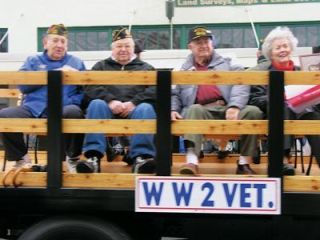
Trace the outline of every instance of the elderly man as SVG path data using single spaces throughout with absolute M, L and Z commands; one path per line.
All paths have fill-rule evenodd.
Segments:
M 22 71 L 49 71 L 53 70 L 70 71 L 77 71 L 85 70 L 85 66 L 82 60 L 67 53 L 68 37 L 67 28 L 62 24 L 56 24 L 49 27 L 46 34 L 43 39 L 44 52 L 38 55 L 28 57 L 20 69 Z M 23 101 L 21 106 L 5 108 L 0 111 L 0 118 L 47 118 L 47 86 L 39 85 L 22 85 L 18 87 L 23 95 Z M 26 165 L 30 165 L 31 161 L 27 153 L 28 149 L 24 141 L 22 133 L 2 133 L 4 146 L 8 161 L 16 161 L 15 167 L 22 167 Z M 80 107 L 82 101 L 83 93 L 80 86 L 71 85 L 63 87 L 63 118 L 83 118 L 83 113 Z M 82 152 L 83 134 L 66 134 L 65 139 L 65 149 L 67 157 L 67 165 L 70 172 L 75 172 L 75 164 Z
M 152 104 L 155 102 L 155 86 L 130 85 L 126 86 L 120 85 L 99 85 L 97 86 L 87 86 L 85 89 L 85 98 L 89 103 L 86 118 L 91 119 L 116 119 L 120 118 L 139 119 L 155 119 L 156 115 Z M 134 53 L 134 41 L 132 36 L 126 28 L 120 28 L 113 32 L 112 41 L 112 53 L 111 57 L 98 62 L 93 66 L 92 70 L 101 71 L 121 71 L 154 70 L 152 66 L 138 59 Z M 155 163 L 154 159 L 155 153 L 154 139 L 153 135 L 147 134 L 137 134 L 130 138 L 129 156 L 133 161 L 133 167 L 132 171 L 135 173 L 153 173 L 155 170 Z M 80 161 L 77 166 L 77 172 L 84 173 L 99 172 L 100 164 L 100 159 L 104 156 L 107 146 L 106 138 L 105 134 L 86 134 L 84 142 L 83 152 L 87 160 Z
M 172 90 L 171 119 L 175 121 L 183 118 L 188 119 L 225 119 L 229 120 L 244 119 L 262 119 L 262 113 L 257 107 L 246 105 L 248 101 L 250 90 L 249 86 L 243 85 L 178 85 Z M 188 46 L 191 52 L 186 61 L 182 66 L 180 70 L 201 71 L 218 71 L 243 70 L 241 66 L 232 66 L 229 59 L 224 58 L 214 51 L 212 40 L 212 33 L 204 27 L 195 27 L 189 31 L 189 42 Z M 185 148 L 187 149 L 186 158 L 186 163 L 180 169 L 180 174 L 191 174 L 196 175 L 199 173 L 198 166 L 198 162 L 203 136 L 199 134 L 187 134 L 184 136 L 185 142 Z M 240 157 L 236 172 L 238 174 L 256 174 L 250 167 L 249 163 L 251 162 L 257 147 L 257 136 L 242 136 L 240 146 Z

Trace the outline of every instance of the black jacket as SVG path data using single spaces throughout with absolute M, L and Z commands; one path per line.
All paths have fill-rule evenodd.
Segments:
M 268 110 L 268 86 L 266 85 L 255 85 L 251 87 L 251 89 L 250 96 L 248 104 L 253 105 L 258 107 L 264 112 L 265 116 L 267 116 Z M 267 61 L 266 61 L 259 64 L 255 67 L 248 69 L 250 71 L 277 71 L 272 67 L 271 62 Z M 294 70 L 300 70 L 300 68 L 296 66 L 295 66 Z
M 84 97 L 84 105 L 87 106 L 91 100 L 98 99 L 104 100 L 108 103 L 112 100 L 118 100 L 122 102 L 130 101 L 134 104 L 137 105 L 143 102 L 154 104 L 156 97 L 155 86 L 131 85 L 87 85 L 84 89 L 85 96 Z M 126 65 L 122 65 L 115 61 L 110 57 L 106 59 L 98 62 L 92 67 L 93 71 L 140 71 L 154 70 L 154 67 L 147 63 L 136 58 Z
M 265 116 L 267 115 L 268 97 L 268 90 L 266 85 L 255 85 L 251 87 L 251 89 L 250 96 L 248 104 L 251 105 L 257 106 L 260 110 L 264 112 Z

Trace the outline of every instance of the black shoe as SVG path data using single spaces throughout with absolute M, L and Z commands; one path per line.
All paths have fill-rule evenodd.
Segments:
M 204 157 L 204 152 L 201 150 L 199 154 L 199 159 L 203 159 Z
M 132 165 L 133 164 L 133 160 L 134 159 L 130 158 L 128 153 L 125 153 L 122 158 L 122 161 L 128 164 L 128 165 Z
M 115 159 L 117 155 L 112 147 L 108 147 L 106 153 L 107 157 L 107 161 L 110 162 L 111 162 Z
M 155 173 L 156 166 L 156 162 L 155 161 L 152 157 L 150 158 L 143 158 L 139 156 L 140 157 L 135 158 L 135 160 L 132 168 L 132 172 L 135 173 Z
M 35 172 L 47 172 L 47 165 L 33 165 L 32 167 L 32 171 Z
M 98 158 L 97 157 L 93 157 L 86 160 L 80 160 L 77 162 L 76 169 L 77 173 L 95 173 L 99 171 L 99 162 L 100 162 Z
M 231 152 L 223 150 L 219 150 L 217 153 L 217 157 L 218 159 L 222 159 L 226 158 L 229 154 Z
M 239 164 L 237 165 L 236 174 L 251 175 L 257 174 L 256 173 L 255 171 L 251 169 L 249 164 L 245 164 L 241 165 Z
M 293 166 L 289 164 L 285 163 L 284 162 L 282 170 L 282 174 L 287 176 L 291 176 L 295 175 L 295 170 Z

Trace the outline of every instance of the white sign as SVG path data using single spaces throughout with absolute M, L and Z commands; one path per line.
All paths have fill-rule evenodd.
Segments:
M 163 212 L 186 213 L 216 213 L 239 214 L 281 214 L 281 181 L 277 178 L 216 178 L 194 177 L 167 177 L 145 176 L 139 176 L 136 178 L 135 203 L 135 208 L 136 212 Z

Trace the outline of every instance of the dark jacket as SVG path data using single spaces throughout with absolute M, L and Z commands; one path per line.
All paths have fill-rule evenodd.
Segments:
M 106 101 L 107 103 L 113 100 L 117 100 L 123 102 L 130 101 L 134 104 L 137 105 L 143 102 L 154 104 L 156 97 L 155 86 L 131 85 L 89 85 L 85 87 L 85 92 L 84 103 L 86 107 L 90 101 L 96 99 L 101 99 Z M 92 71 L 141 71 L 154 70 L 154 67 L 147 63 L 136 58 L 126 65 L 122 65 L 115 61 L 110 57 L 106 59 L 98 62 L 92 67 Z
M 268 86 L 264 85 L 255 85 L 251 87 L 251 89 L 249 101 L 248 105 L 253 105 L 258 107 L 264 112 L 265 116 L 267 116 L 268 96 Z M 275 71 L 275 70 L 272 66 L 270 61 L 265 61 L 252 68 L 249 68 L 248 71 Z M 296 66 L 294 70 L 300 70 L 300 68 Z

